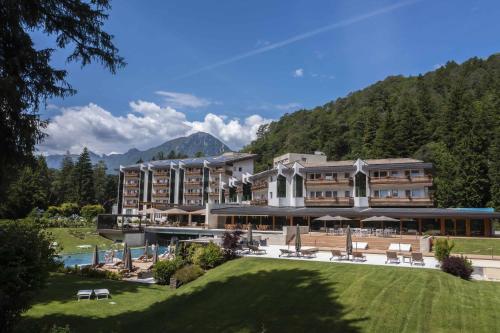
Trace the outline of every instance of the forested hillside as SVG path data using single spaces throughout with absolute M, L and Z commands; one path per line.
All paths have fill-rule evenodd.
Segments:
M 381 158 L 388 157 L 416 157 L 435 164 L 435 183 L 434 196 L 439 207 L 476 207 L 493 206 L 500 208 L 500 56 L 496 53 L 485 60 L 473 58 L 461 64 L 450 62 L 436 70 L 417 77 L 393 76 L 354 93 L 311 110 L 301 110 L 291 114 L 287 114 L 277 121 L 259 129 L 258 138 L 243 150 L 259 154 L 257 169 L 262 170 L 270 167 L 273 156 L 286 152 L 312 152 L 317 149 L 325 152 L 329 159 Z

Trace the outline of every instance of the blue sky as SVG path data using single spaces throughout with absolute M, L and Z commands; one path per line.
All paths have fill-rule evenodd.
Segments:
M 115 43 L 128 65 L 114 76 L 96 64 L 81 69 L 78 64 L 65 64 L 66 51 L 55 52 L 53 61 L 55 66 L 65 66 L 69 71 L 68 81 L 79 91 L 74 97 L 52 100 L 48 109 L 42 113 L 53 121 L 47 130 L 51 137 L 39 147 L 42 152 L 51 153 L 69 150 L 77 153 L 84 145 L 99 153 L 122 152 L 133 147 L 144 149 L 169 139 L 201 130 L 213 133 L 236 150 L 253 139 L 258 125 L 301 108 L 311 108 L 365 87 L 390 75 L 413 75 L 429 71 L 449 60 L 461 62 L 472 56 L 484 57 L 499 51 L 500 3 L 496 1 L 360 1 L 186 1 L 114 1 L 105 29 L 115 36 Z M 51 47 L 51 39 L 34 33 L 36 46 Z

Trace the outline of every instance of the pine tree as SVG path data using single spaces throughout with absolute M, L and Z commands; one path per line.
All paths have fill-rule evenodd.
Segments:
M 425 138 L 425 121 L 423 116 L 418 109 L 417 106 L 409 95 L 403 95 L 397 109 L 397 124 L 393 130 L 395 139 L 396 149 L 400 156 L 407 157 L 415 153 L 421 146 L 424 142 Z
M 176 159 L 177 156 L 174 150 L 171 150 L 167 156 L 167 159 Z
M 89 154 L 88 149 L 85 147 L 79 157 L 74 169 L 74 173 L 76 182 L 77 196 L 77 200 L 78 204 L 82 206 L 87 204 L 91 204 L 95 202 L 95 197 L 93 177 L 93 172 L 92 165 Z
M 106 187 L 107 177 L 106 173 L 107 169 L 106 165 L 104 161 L 100 161 L 94 165 L 93 173 L 94 181 L 94 185 L 95 199 L 99 204 L 103 204 L 107 198 L 106 197 Z
M 489 155 L 489 180 L 491 185 L 490 192 L 491 194 L 490 199 L 489 206 L 496 208 L 496 210 L 500 210 L 500 132 L 496 132 L 496 134 L 493 139 L 492 142 Z
M 393 116 L 392 111 L 388 110 L 385 115 L 382 123 L 380 127 L 378 128 L 374 142 L 372 153 L 372 155 L 382 157 L 395 157 L 399 155 L 396 144 L 395 139 L 395 121 Z
M 57 174 L 54 186 L 55 197 L 52 201 L 57 205 L 61 204 L 65 202 L 72 202 L 76 201 L 76 184 L 74 176 L 74 165 L 73 160 L 69 152 L 67 152 L 62 161 L 60 170 Z

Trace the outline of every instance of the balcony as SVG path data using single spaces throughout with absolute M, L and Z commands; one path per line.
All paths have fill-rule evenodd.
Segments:
M 138 197 L 139 195 L 138 191 L 137 193 L 128 193 L 126 192 L 122 195 L 125 197 Z
M 157 197 L 169 197 L 169 193 L 167 192 L 163 193 L 155 193 L 151 194 L 154 195 L 152 196 L 156 198 Z
M 185 174 L 188 175 L 201 175 L 203 174 L 202 169 L 192 169 L 190 170 L 185 170 Z
M 202 195 L 202 193 L 200 192 L 188 192 L 184 193 L 184 196 L 189 197 L 201 197 Z
M 374 207 L 381 206 L 393 206 L 397 207 L 402 206 L 425 207 L 432 207 L 433 203 L 432 199 L 428 197 L 421 198 L 403 197 L 405 198 L 397 197 L 389 197 L 381 198 L 371 197 L 369 200 L 369 204 Z
M 139 183 L 137 182 L 133 182 L 135 183 L 124 183 L 124 187 L 135 188 L 139 187 Z
M 202 185 L 202 181 L 201 180 L 199 181 L 186 181 L 183 183 L 187 186 L 200 186 Z
M 138 178 L 140 174 L 140 172 L 138 171 L 127 171 L 123 173 L 126 178 Z
M 304 197 L 305 205 L 308 206 L 352 206 L 353 204 L 353 199 L 349 197 L 313 197 L 315 198 L 310 197 L 306 197 L 305 199 Z
M 154 182 L 153 185 L 153 186 L 158 187 L 168 187 L 169 185 L 169 183 Z
M 252 188 L 252 191 L 263 190 L 267 190 L 268 186 L 268 183 L 266 182 L 262 182 L 264 183 L 252 184 L 251 190 Z
M 123 206 L 125 208 L 135 208 L 137 207 L 137 203 L 124 203 Z
M 431 175 L 427 175 L 423 176 L 417 176 L 413 177 L 409 176 L 399 177 L 392 177 L 390 176 L 378 178 L 370 177 L 370 184 L 374 185 L 377 184 L 419 184 L 423 185 L 432 186 L 433 179 Z
M 307 185 L 305 186 L 322 185 L 334 186 L 337 185 L 352 185 L 352 178 L 333 178 L 331 179 L 322 178 L 318 179 L 306 179 L 305 184 Z
M 254 199 L 256 200 L 251 200 L 250 203 L 252 205 L 266 205 L 268 204 L 268 200 L 266 199 Z
M 155 170 L 157 171 L 153 171 L 153 176 L 156 177 L 163 177 L 171 175 L 169 174 L 171 173 L 167 170 L 163 171 Z

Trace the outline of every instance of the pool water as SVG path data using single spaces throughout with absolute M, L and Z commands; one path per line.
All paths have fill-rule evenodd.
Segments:
M 70 267 L 77 265 L 88 265 L 92 263 L 93 252 L 84 253 L 68 254 L 61 255 L 61 259 L 66 267 Z M 132 258 L 136 258 L 141 256 L 144 252 L 144 246 L 139 248 L 131 248 L 131 254 Z M 105 258 L 106 251 L 99 251 L 99 262 L 104 262 Z M 118 250 L 120 251 L 115 251 L 115 258 L 122 259 L 123 255 L 123 250 Z M 166 246 L 159 246 L 159 255 L 165 252 L 167 248 Z M 149 247 L 149 254 L 153 253 L 151 247 Z

